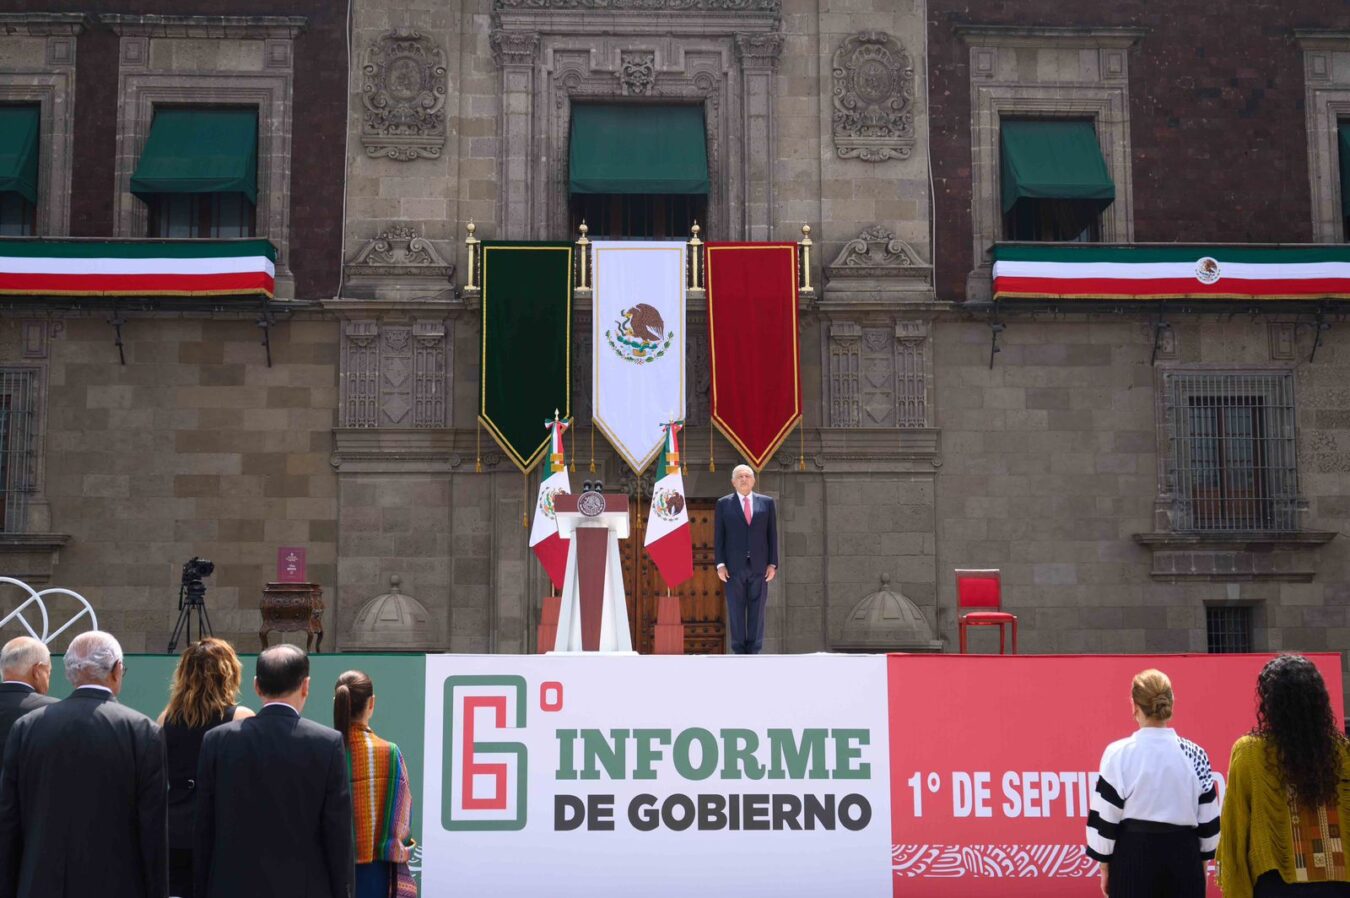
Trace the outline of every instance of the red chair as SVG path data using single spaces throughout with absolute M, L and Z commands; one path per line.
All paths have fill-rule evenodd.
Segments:
M 999 628 L 1000 654 L 1005 654 L 1005 625 L 1010 626 L 1012 637 L 1012 654 L 1018 654 L 1018 620 L 1015 615 L 1001 610 L 1001 578 L 999 569 L 955 569 L 957 591 L 958 623 L 960 653 L 967 654 L 967 628 L 977 626 L 995 626 Z M 959 612 L 967 608 L 992 609 L 994 610 Z

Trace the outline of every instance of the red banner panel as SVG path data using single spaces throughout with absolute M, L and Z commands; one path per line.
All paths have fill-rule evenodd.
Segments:
M 1108 744 L 1135 732 L 1129 688 L 1134 674 L 1149 668 L 1159 668 L 1171 678 L 1176 699 L 1173 728 L 1207 752 L 1223 798 L 1232 744 L 1254 726 L 1256 676 L 1272 655 L 1038 656 L 889 656 L 888 661 L 891 772 L 892 891 L 895 896 L 951 895 L 1050 898 L 1099 894 L 1097 863 L 1084 855 L 1086 818 L 1101 756 Z M 1343 692 L 1339 654 L 1308 655 L 1324 676 L 1340 725 Z M 1208 866 L 1209 895 L 1219 898 L 1213 861 Z
M 708 243 L 706 249 L 706 275 L 711 367 L 711 416 L 714 424 L 757 470 L 761 469 L 801 419 L 801 396 L 797 308 L 797 246 L 793 243 Z

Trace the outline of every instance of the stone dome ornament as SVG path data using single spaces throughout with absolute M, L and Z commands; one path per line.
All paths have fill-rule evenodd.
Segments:
M 415 599 L 400 592 L 401 577 L 394 573 L 390 578 L 390 592 L 375 597 L 366 602 L 358 612 L 343 647 L 346 651 L 419 652 L 435 650 L 436 642 L 431 631 L 429 614 L 423 605 Z
M 918 607 L 900 592 L 890 589 L 890 574 L 882 573 L 880 577 L 880 589 L 862 598 L 852 609 L 844 622 L 839 639 L 831 646 L 835 651 L 858 652 L 940 652 L 943 644 L 934 638 L 928 622 Z

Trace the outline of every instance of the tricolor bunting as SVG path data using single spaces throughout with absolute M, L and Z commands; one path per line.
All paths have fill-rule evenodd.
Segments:
M 682 418 L 685 406 L 685 312 L 686 244 L 682 242 L 640 242 L 596 241 L 593 245 L 594 272 L 593 317 L 593 419 L 596 427 L 605 435 L 623 460 L 637 473 L 645 471 L 661 449 L 665 435 L 662 427 L 670 413 Z
M 1053 244 L 995 246 L 993 272 L 995 299 L 1080 299 L 1161 300 L 1165 299 L 1256 300 L 1350 298 L 1350 247 L 1333 245 L 1300 247 L 1174 246 L 1108 246 Z
M 0 295 L 51 296 L 269 296 L 274 293 L 276 250 L 267 239 L 122 241 L 62 240 L 49 238 L 39 241 L 6 241 L 0 244 Z
M 656 565 L 669 589 L 673 589 L 693 577 L 692 537 L 679 458 L 678 434 L 683 428 L 683 422 L 673 420 L 663 425 L 666 433 L 665 451 L 659 455 L 644 545 L 648 554 Z
M 554 501 L 558 495 L 570 493 L 570 483 L 564 459 L 562 438 L 572 421 L 559 419 L 555 410 L 555 417 L 544 424 L 550 433 L 551 449 L 551 473 L 542 479 L 539 488 L 529 542 L 530 547 L 546 571 L 556 590 L 561 588 L 565 577 L 568 546 L 558 533 Z
M 756 470 L 761 469 L 801 419 L 801 387 L 798 339 L 798 277 L 797 246 L 792 243 L 707 243 L 706 276 L 711 367 L 711 420 Z
M 526 474 L 540 461 L 549 445 L 549 435 L 539 430 L 539 421 L 561 410 L 564 418 L 570 415 L 571 308 L 573 284 L 573 246 L 568 243 L 547 243 L 483 241 L 481 255 L 481 323 L 482 327 L 480 421 L 512 462 Z

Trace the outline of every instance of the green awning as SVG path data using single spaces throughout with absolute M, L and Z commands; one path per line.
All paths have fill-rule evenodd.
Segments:
M 705 194 L 710 190 L 703 109 L 699 106 L 573 105 L 570 147 L 570 189 L 572 193 L 609 194 Z
M 139 196 L 167 193 L 241 193 L 255 204 L 257 196 L 257 115 L 254 109 L 210 109 L 162 108 L 156 111 L 146 144 L 131 180 L 131 192 Z
M 1350 216 L 1350 122 L 1343 122 L 1338 125 L 1339 139 L 1339 155 L 1342 216 Z
M 32 203 L 37 203 L 38 179 L 39 108 L 34 105 L 20 106 L 0 106 L 0 192 L 16 192 Z
M 1006 215 L 1020 199 L 1057 199 L 1091 201 L 1099 211 L 1113 202 L 1115 190 L 1100 149 L 1092 122 L 1061 120 L 1004 120 L 1001 124 L 1001 158 L 1002 210 Z

